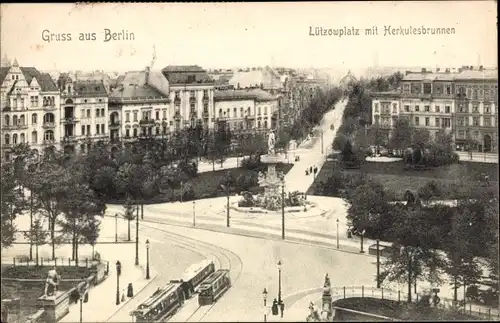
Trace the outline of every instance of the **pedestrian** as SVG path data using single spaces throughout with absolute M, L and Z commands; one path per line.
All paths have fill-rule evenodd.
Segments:
M 276 297 L 273 301 L 272 308 L 272 315 L 278 315 L 278 303 L 276 299 Z
M 318 169 L 317 168 L 315 165 L 314 170 L 315 175 L 316 174 Z
M 310 175 L 309 174 L 308 169 L 306 169 L 305 172 L 306 176 Z
M 284 310 L 284 303 L 281 299 L 280 303 L 281 317 L 282 318 L 283 318 Z
M 309 173 L 312 173 L 313 172 L 313 168 L 314 167 L 310 166 L 309 171 Z

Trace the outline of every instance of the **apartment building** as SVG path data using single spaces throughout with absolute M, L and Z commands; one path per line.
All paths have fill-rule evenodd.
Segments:
M 20 67 L 16 59 L 11 66 L 5 66 L 0 68 L 1 96 L 1 123 L 2 141 L 1 158 L 7 160 L 11 158 L 11 147 L 21 143 L 28 143 L 36 154 L 42 153 L 43 149 L 57 144 L 61 126 L 59 122 L 60 114 L 60 93 L 55 83 L 48 74 L 39 72 L 35 67 Z
M 475 142 L 474 148 L 483 151 L 496 151 L 497 147 L 496 108 L 498 100 L 497 93 L 497 71 L 470 67 L 463 67 L 455 72 L 448 70 L 432 72 L 424 69 L 419 73 L 408 73 L 401 82 L 401 86 L 398 92 L 372 93 L 372 120 L 388 129 L 394 127 L 395 120 L 400 117 L 407 118 L 414 127 L 428 129 L 433 137 L 441 128 L 452 133 L 458 150 L 464 149 L 467 143 Z
M 247 89 L 243 90 L 235 90 L 215 91 L 214 98 L 216 117 L 217 121 L 222 121 L 233 130 L 269 129 L 273 129 L 277 127 L 279 114 L 278 100 L 278 96 L 269 93 L 261 89 Z
M 72 152 L 78 149 L 85 151 L 89 150 L 93 143 L 100 141 L 106 141 L 109 135 L 108 116 L 108 95 L 105 87 L 102 81 L 91 80 L 85 81 L 75 81 L 70 77 L 62 74 L 56 82 L 60 92 L 60 120 L 56 120 L 60 125 L 59 143 L 66 153 Z

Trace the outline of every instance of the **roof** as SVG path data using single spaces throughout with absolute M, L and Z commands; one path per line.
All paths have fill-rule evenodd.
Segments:
M 277 97 L 272 95 L 265 91 L 261 89 L 242 89 L 238 90 L 219 90 L 221 91 L 216 90 L 214 93 L 214 101 L 246 100 L 267 101 L 277 100 Z
M 201 262 L 193 264 L 185 270 L 182 276 L 181 277 L 182 280 L 186 282 L 190 280 L 200 272 L 209 266 L 213 264 L 213 261 L 206 259 L 205 259 L 201 261 Z
M 221 277 L 225 275 L 230 271 L 226 269 L 220 269 L 218 270 L 210 275 L 210 276 L 203 281 L 202 285 L 210 285 L 215 281 Z
M 401 93 L 398 91 L 385 91 L 383 92 L 374 92 L 370 93 L 370 96 L 373 97 L 389 97 L 400 96 Z
M 163 71 L 161 72 L 206 72 L 203 68 L 197 65 L 170 65 L 161 70 Z
M 462 70 L 461 72 L 457 73 L 454 79 L 457 80 L 486 80 L 484 79 L 493 80 L 498 80 L 498 70 L 496 69 L 487 69 L 479 70 L 475 69 L 477 70 Z
M 352 74 L 350 70 L 349 70 L 347 74 L 340 80 L 340 84 L 346 84 L 350 82 L 357 82 L 357 80 Z
M 113 90 L 110 95 L 110 100 L 114 101 L 133 100 L 155 100 L 168 101 L 167 97 L 146 82 L 146 71 L 133 71 L 131 72 L 127 72 L 123 80 L 117 89 Z
M 402 81 L 445 81 L 468 80 L 498 80 L 498 70 L 494 69 L 487 69 L 479 70 L 480 69 L 473 70 L 467 69 L 459 72 L 454 72 L 432 73 L 430 72 L 410 73 L 405 76 Z
M 410 73 L 406 75 L 405 76 L 402 80 L 403 81 L 425 81 L 423 80 L 430 81 L 453 81 L 454 79 L 454 74 L 456 73 L 449 73 L 443 72 L 445 73 Z
M 102 81 L 92 80 L 88 80 L 84 81 L 78 81 L 73 84 L 75 91 L 79 94 L 77 95 L 96 96 L 107 96 L 106 88 L 105 87 Z
M 0 85 L 4 81 L 6 76 L 7 76 L 9 69 L 10 71 L 10 66 L 6 67 L 0 67 Z
M 28 84 L 30 84 L 33 78 L 36 78 L 40 86 L 42 91 L 58 91 L 58 89 L 55 83 L 52 79 L 48 73 L 40 73 L 36 68 L 32 67 L 20 67 L 21 70 Z
M 236 87 L 245 88 L 259 86 L 262 84 L 263 88 L 268 89 L 277 89 L 281 88 L 282 83 L 280 78 L 272 69 L 268 68 L 263 69 L 259 69 L 235 72 L 228 83 Z
M 168 66 L 162 69 L 162 74 L 166 77 L 170 85 L 181 84 L 213 84 L 214 82 L 205 70 L 199 66 L 195 65 L 191 65 L 189 66 Z

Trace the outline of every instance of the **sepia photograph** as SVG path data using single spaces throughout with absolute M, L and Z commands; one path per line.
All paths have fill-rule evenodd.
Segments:
M 497 1 L 402 1 L 138 3 L 14 3 L 0 4 L 0 35 L 1 304 L 1 323 L 240 322 L 428 321 L 500 321 L 499 276 L 498 62 Z

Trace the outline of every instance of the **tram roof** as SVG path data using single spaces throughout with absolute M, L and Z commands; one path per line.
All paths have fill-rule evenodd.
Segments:
M 148 309 L 153 307 L 160 301 L 167 296 L 175 292 L 180 285 L 180 283 L 174 283 L 170 282 L 154 294 L 150 296 L 143 301 L 142 301 L 138 307 L 138 309 Z
M 204 259 L 198 263 L 193 264 L 185 270 L 181 278 L 185 282 L 190 280 L 195 277 L 198 273 L 213 263 L 213 261 L 208 259 Z
M 203 281 L 202 285 L 210 284 L 208 285 L 210 285 L 214 283 L 215 281 L 229 272 L 229 270 L 225 269 L 219 269 L 208 277 L 207 279 Z

